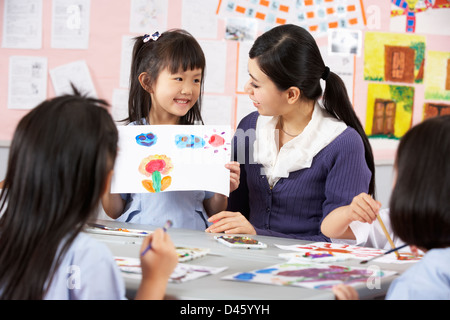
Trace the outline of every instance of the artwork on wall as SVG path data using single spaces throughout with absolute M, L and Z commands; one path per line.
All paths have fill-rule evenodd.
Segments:
M 450 26 L 447 22 L 450 11 L 450 0 L 391 0 L 392 7 L 391 12 L 391 17 L 390 30 L 396 32 L 419 33 L 428 33 L 450 35 Z M 438 28 L 434 27 L 437 24 L 441 26 Z
M 180 125 L 156 125 L 154 126 L 119 126 L 119 146 L 111 189 L 111 193 L 152 193 L 185 190 L 203 190 L 229 195 L 229 172 L 224 165 L 230 161 L 231 153 L 230 143 L 231 137 L 231 126 L 218 126 L 200 125 L 196 126 Z
M 425 76 L 426 80 L 425 85 L 425 99 L 433 100 L 450 101 L 450 52 L 432 51 L 427 51 L 427 62 L 425 68 Z
M 306 29 L 315 36 L 326 36 L 328 31 L 338 28 L 362 28 L 364 25 L 364 18 L 362 5 L 360 0 L 348 0 L 344 2 L 337 0 L 306 0 L 300 1 L 284 0 L 280 1 L 266 0 L 257 1 L 239 0 L 224 0 L 219 2 L 217 10 L 219 16 L 223 18 L 234 17 L 251 18 L 258 22 L 259 27 L 259 31 L 263 32 L 277 25 L 282 25 L 288 23 L 296 24 Z
M 414 87 L 408 86 L 401 86 L 376 83 L 369 83 L 368 86 L 365 131 L 369 138 L 398 139 L 402 137 L 411 127 L 414 102 Z
M 408 83 L 423 83 L 425 56 L 425 36 L 372 32 L 366 32 L 365 39 L 364 72 L 364 80 L 375 81 L 386 81 Z

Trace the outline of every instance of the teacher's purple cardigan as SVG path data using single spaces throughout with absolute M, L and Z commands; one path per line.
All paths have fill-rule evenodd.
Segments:
M 338 207 L 350 204 L 354 196 L 362 192 L 368 192 L 371 173 L 365 160 L 364 146 L 361 138 L 354 128 L 348 127 L 337 137 L 314 157 L 310 168 L 302 169 L 290 173 L 288 178 L 281 178 L 271 190 L 261 164 L 253 162 L 253 146 L 258 112 L 253 112 L 242 119 L 233 138 L 233 160 L 241 163 L 240 187 L 229 195 L 228 211 L 238 211 L 247 217 L 259 235 L 294 238 L 313 241 L 331 241 L 320 232 L 320 224 L 327 214 Z

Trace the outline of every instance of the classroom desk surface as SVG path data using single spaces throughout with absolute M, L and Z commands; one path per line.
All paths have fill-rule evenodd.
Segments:
M 225 271 L 182 283 L 169 283 L 166 292 L 166 299 L 195 300 L 268 300 L 335 299 L 332 291 L 289 286 L 281 286 L 233 281 L 220 279 L 226 275 L 265 268 L 282 262 L 286 260 L 277 255 L 286 251 L 274 246 L 279 245 L 308 244 L 312 242 L 293 239 L 263 236 L 251 236 L 256 239 L 268 245 L 266 249 L 253 249 L 231 248 L 224 245 L 215 240 L 214 236 L 224 234 L 216 234 L 199 231 L 172 228 L 168 231 L 175 246 L 202 248 L 209 248 L 210 252 L 205 256 L 186 262 L 191 264 L 214 267 L 228 267 Z M 106 244 L 115 256 L 121 256 L 133 258 L 138 258 L 142 241 L 141 237 L 109 235 L 97 233 L 90 233 L 90 235 Z M 364 266 L 377 265 L 382 269 L 396 271 L 396 275 L 382 278 L 379 288 L 371 289 L 364 283 L 356 287 L 361 299 L 374 299 L 383 298 L 392 280 L 413 264 L 387 264 L 379 263 L 375 260 Z M 107 220 L 99 220 L 95 222 L 107 226 L 134 229 L 153 230 L 157 227 L 145 225 L 121 223 Z M 136 275 L 132 276 L 122 273 L 124 276 L 128 298 L 133 298 L 140 282 Z M 347 260 L 339 262 L 332 262 L 336 265 L 349 266 L 360 266 L 360 260 Z

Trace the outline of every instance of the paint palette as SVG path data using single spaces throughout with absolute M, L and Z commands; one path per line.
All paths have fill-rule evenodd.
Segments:
M 255 239 L 249 237 L 243 236 L 215 236 L 215 239 L 219 242 L 230 247 L 234 248 L 238 248 L 257 249 L 267 248 L 267 245 Z
M 209 253 L 210 249 L 206 248 L 200 248 L 180 247 L 176 247 L 176 251 L 178 255 L 178 261 L 180 262 L 184 262 L 192 260 L 204 256 Z
M 122 236 L 143 237 L 149 236 L 152 232 L 153 231 L 146 230 L 134 229 L 114 227 L 109 227 L 104 225 L 96 224 L 92 223 L 94 224 L 88 224 L 88 225 L 85 229 L 86 232 L 102 234 L 106 234 Z

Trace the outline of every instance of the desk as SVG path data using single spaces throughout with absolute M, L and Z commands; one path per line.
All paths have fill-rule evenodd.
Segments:
M 263 268 L 286 261 L 277 255 L 287 251 L 277 248 L 275 244 L 282 245 L 305 244 L 312 242 L 292 239 L 264 236 L 251 236 L 268 245 L 266 249 L 241 249 L 228 247 L 218 242 L 214 238 L 215 234 L 192 230 L 171 228 L 168 232 L 175 246 L 187 247 L 210 248 L 210 253 L 205 256 L 185 263 L 215 267 L 229 267 L 225 271 L 183 283 L 169 283 L 166 292 L 166 299 L 213 300 L 292 300 L 311 299 L 315 300 L 334 299 L 333 293 L 329 290 L 320 290 L 297 287 L 270 285 L 224 280 L 220 280 L 223 276 L 240 272 L 250 271 Z M 126 236 L 106 235 L 95 233 L 90 233 L 91 236 L 104 243 L 109 247 L 114 256 L 121 256 L 138 258 L 141 245 L 143 238 Z M 375 260 L 367 265 L 378 265 L 381 269 L 397 271 L 398 275 L 382 278 L 380 289 L 369 289 L 364 283 L 356 287 L 361 299 L 370 299 L 383 298 L 392 280 L 407 269 L 412 264 L 377 264 Z M 95 222 L 112 227 L 119 227 L 133 229 L 154 230 L 156 227 L 146 225 L 121 223 L 115 221 L 99 220 Z M 124 274 L 128 297 L 133 298 L 139 285 L 139 280 Z M 334 262 L 333 264 L 348 266 L 360 266 L 360 260 L 348 260 L 340 262 Z

